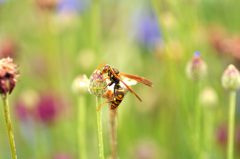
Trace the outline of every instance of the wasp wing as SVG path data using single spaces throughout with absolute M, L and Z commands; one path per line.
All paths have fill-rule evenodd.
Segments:
M 128 78 L 135 80 L 138 82 L 142 83 L 150 87 L 154 86 L 152 85 L 154 84 L 150 81 L 142 77 L 134 75 L 123 73 L 121 71 L 120 75 L 121 77 L 121 75 Z
M 139 100 L 140 101 L 142 102 L 141 98 L 131 89 L 131 87 L 126 84 L 119 76 L 115 74 L 113 70 L 111 68 L 111 73 L 120 81 L 127 87 L 130 92 L 135 94 L 135 95 Z

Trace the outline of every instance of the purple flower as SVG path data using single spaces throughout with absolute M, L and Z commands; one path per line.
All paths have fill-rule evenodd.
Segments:
M 71 159 L 73 158 L 69 155 L 64 153 L 59 153 L 52 158 L 54 159 Z
M 54 95 L 50 93 L 45 93 L 47 94 L 43 94 L 40 98 L 40 100 L 37 106 L 37 114 L 39 118 L 39 120 L 43 122 L 44 123 L 48 123 L 46 124 L 54 122 L 58 114 L 57 108 L 56 99 Z
M 57 12 L 61 12 L 59 13 L 66 12 L 82 12 L 87 9 L 90 3 L 90 1 L 88 0 L 59 0 L 58 4 L 57 5 Z
M 141 9 L 139 13 L 138 11 L 134 17 L 133 23 L 134 22 L 133 26 L 134 36 L 136 40 L 139 44 L 149 48 L 154 48 L 158 43 L 162 41 L 161 33 L 159 29 L 159 26 L 158 21 L 156 16 L 151 8 L 145 9 L 147 8 L 145 8 Z
M 3 2 L 4 3 L 9 0 L 0 0 L 0 6 Z
M 98 82 L 98 80 L 102 80 L 103 78 L 103 74 L 102 76 L 101 71 L 97 70 L 95 70 L 91 76 L 89 80 L 89 82 L 90 80 L 88 89 L 90 93 L 91 94 L 95 96 L 99 96 L 105 93 L 106 93 L 106 89 L 98 89 L 99 88 L 105 87 L 107 85 L 106 80 Z M 97 89 L 95 89 L 96 87 Z
M 227 127 L 226 125 L 222 125 L 221 127 L 220 125 L 217 129 L 216 134 L 216 138 L 217 142 L 220 146 L 225 147 L 227 143 L 228 138 L 228 134 Z
M 194 57 L 197 58 L 201 57 L 200 56 L 200 52 L 199 51 L 195 51 L 194 53 Z

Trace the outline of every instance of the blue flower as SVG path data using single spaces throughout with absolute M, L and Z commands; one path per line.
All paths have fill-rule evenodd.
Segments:
M 144 8 L 139 11 L 139 13 L 138 11 L 134 17 L 134 27 L 133 25 L 134 32 L 134 36 L 140 45 L 147 46 L 145 47 L 151 48 L 155 47 L 161 40 L 162 42 L 162 37 L 159 25 L 156 16 L 151 8 Z
M 201 52 L 198 51 L 194 52 L 194 57 L 200 57 L 200 53 Z
M 6 1 L 10 1 L 8 0 L 0 0 L 0 6 L 3 2 L 4 4 Z

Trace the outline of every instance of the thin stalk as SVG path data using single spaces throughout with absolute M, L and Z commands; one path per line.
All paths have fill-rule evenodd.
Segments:
M 202 130 L 202 112 L 201 107 L 199 101 L 200 86 L 200 82 L 199 80 L 196 84 L 195 99 L 196 100 L 195 107 L 195 120 L 196 124 L 195 122 L 196 128 L 196 144 L 197 156 L 200 156 L 197 158 L 201 158 L 202 152 L 202 132 L 201 134 Z
M 86 143 L 86 119 L 85 121 L 86 115 L 86 101 L 85 96 L 81 95 L 80 95 L 78 99 L 78 124 L 79 122 L 78 131 L 78 135 L 79 151 L 79 159 L 85 159 L 87 158 L 86 147 L 87 146 Z
M 97 112 L 97 119 L 98 131 L 99 147 L 99 155 L 100 159 L 104 159 L 104 150 L 103 141 L 102 126 L 102 109 L 99 109 Z M 96 96 L 96 108 L 98 108 L 98 107 L 101 103 L 101 98 L 103 97 L 99 96 Z
M 117 159 L 117 140 L 116 125 L 116 121 L 117 109 L 112 109 L 114 110 L 109 110 L 110 118 L 111 135 L 111 143 L 112 155 L 112 159 Z
M 213 135 L 214 129 L 213 131 L 214 125 L 214 114 L 212 109 L 210 108 L 205 108 L 204 113 L 204 148 L 206 152 L 210 155 L 213 155 L 212 146 L 213 148 L 212 144 L 214 143 L 213 138 L 214 138 Z
M 10 113 L 8 99 L 7 93 L 6 95 L 2 96 L 2 98 L 4 109 L 4 113 L 5 119 L 8 135 L 10 147 L 11 151 L 12 159 L 17 159 L 15 144 L 14 136 L 13 134 L 11 121 L 10 117 Z
M 234 123 L 235 113 L 236 97 L 236 91 L 231 91 L 230 93 L 230 97 L 229 108 L 230 106 L 229 115 L 228 132 L 229 136 L 228 134 L 228 146 L 227 155 L 227 159 L 233 159 L 234 145 L 233 147 L 234 135 Z

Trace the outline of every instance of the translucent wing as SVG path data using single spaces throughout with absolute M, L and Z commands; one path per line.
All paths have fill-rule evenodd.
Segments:
M 150 81 L 142 77 L 129 74 L 123 73 L 121 71 L 120 75 L 121 77 L 121 75 L 128 78 L 135 80 L 138 82 L 142 83 L 150 87 L 154 86 L 152 85 L 154 84 Z
M 131 89 L 131 87 L 126 84 L 119 76 L 115 74 L 113 70 L 111 68 L 111 73 L 119 80 L 128 88 L 130 92 L 135 94 L 135 95 L 139 100 L 140 101 L 142 102 L 141 98 Z

